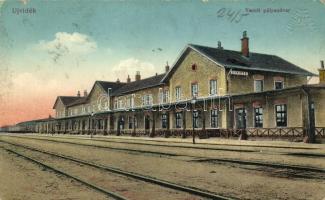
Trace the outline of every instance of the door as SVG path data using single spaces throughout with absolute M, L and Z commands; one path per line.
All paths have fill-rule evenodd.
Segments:
M 145 117 L 145 129 L 148 130 L 150 129 L 150 118 L 147 114 Z
M 119 124 L 119 130 L 124 130 L 124 128 L 125 122 L 124 117 L 120 117 Z
M 85 120 L 82 120 L 82 130 L 85 130 Z
M 236 124 L 236 129 L 246 129 L 246 112 L 245 108 L 238 108 L 235 110 Z
M 316 134 L 315 131 L 315 105 L 312 101 L 312 103 L 310 103 L 310 131 L 313 136 Z

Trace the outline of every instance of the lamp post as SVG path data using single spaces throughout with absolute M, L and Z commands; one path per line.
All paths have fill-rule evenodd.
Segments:
M 194 117 L 194 113 L 196 100 L 196 96 L 193 96 L 193 97 L 191 101 L 192 107 L 192 141 L 194 145 L 195 143 L 195 128 Z

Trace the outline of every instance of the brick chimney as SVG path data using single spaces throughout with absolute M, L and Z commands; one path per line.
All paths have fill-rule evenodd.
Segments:
M 129 75 L 128 75 L 127 79 L 127 83 L 130 83 L 131 81 L 131 79 Z
M 168 64 L 168 60 L 167 63 L 165 67 L 165 72 L 167 73 L 168 72 L 170 68 Z
M 80 91 L 77 92 L 77 97 L 80 97 Z
M 141 78 L 140 71 L 137 71 L 135 77 L 135 81 L 137 81 L 141 80 Z
M 84 90 L 84 97 L 87 97 L 88 95 L 87 90 Z
M 322 60 L 320 61 L 321 65 L 321 68 L 319 70 L 319 84 L 325 84 L 325 72 L 324 61 Z
M 243 33 L 243 38 L 241 40 L 241 52 L 243 56 L 248 57 L 249 57 L 249 38 L 247 37 L 247 33 L 245 30 Z

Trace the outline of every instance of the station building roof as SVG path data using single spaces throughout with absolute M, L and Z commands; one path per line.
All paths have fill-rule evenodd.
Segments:
M 167 75 L 163 78 L 163 82 L 169 79 L 176 70 L 182 59 L 186 56 L 186 52 L 191 49 L 197 52 L 210 60 L 214 62 L 218 65 L 226 68 L 227 69 L 232 69 L 254 71 L 259 71 L 281 73 L 286 74 L 290 74 L 310 76 L 316 75 L 278 56 L 266 54 L 250 52 L 248 57 L 242 55 L 241 51 L 228 50 L 221 48 L 204 46 L 200 45 L 192 44 L 188 44 L 179 57 Z

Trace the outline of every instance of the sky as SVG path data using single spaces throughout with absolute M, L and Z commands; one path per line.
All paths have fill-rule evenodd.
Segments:
M 316 74 L 319 67 L 320 60 L 325 59 L 325 0 L 275 0 L 271 1 L 255 0 L 232 0 L 226 1 L 216 0 L 178 1 L 168 0 L 124 0 L 120 1 L 98 0 L 0 0 L 0 126 L 17 123 L 21 121 L 44 118 L 54 114 L 52 108 L 57 95 L 67 96 L 76 95 L 78 90 L 90 90 L 95 80 L 115 81 L 119 79 L 125 81 L 128 73 L 133 80 L 136 71 L 140 71 L 142 78 L 151 76 L 157 73 L 162 73 L 167 62 L 172 65 L 186 45 L 190 43 L 216 47 L 219 40 L 225 49 L 240 50 L 242 32 L 246 29 L 250 42 L 250 51 L 277 55 Z M 268 9 L 281 9 L 281 12 L 264 12 Z M 21 13 L 18 9 L 30 9 L 31 13 Z M 257 12 L 248 12 L 253 10 Z

